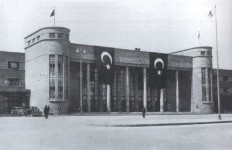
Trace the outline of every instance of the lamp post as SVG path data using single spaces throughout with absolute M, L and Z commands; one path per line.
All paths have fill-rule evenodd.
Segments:
M 219 120 L 223 119 L 221 118 L 220 103 L 220 93 L 219 78 L 219 64 L 218 49 L 218 41 L 217 26 L 217 18 L 216 9 L 216 5 L 215 8 L 215 19 L 216 33 L 216 46 L 217 60 L 217 89 L 218 103 L 218 118 Z
M 218 118 L 219 120 L 223 119 L 221 117 L 220 100 L 220 91 L 219 76 L 219 64 L 218 49 L 218 40 L 217 25 L 217 20 L 216 5 L 215 8 L 215 12 L 214 10 L 215 18 L 215 27 L 216 43 L 216 53 L 217 57 L 216 55 L 217 59 L 217 89 L 218 105 Z M 212 17 L 213 15 L 211 11 L 209 13 L 209 17 Z

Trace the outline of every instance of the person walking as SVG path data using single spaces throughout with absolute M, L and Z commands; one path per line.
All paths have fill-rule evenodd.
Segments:
M 46 104 L 44 108 L 44 115 L 46 120 L 48 118 L 47 109 L 48 109 Z
M 59 105 L 58 110 L 60 116 L 61 113 L 61 107 Z

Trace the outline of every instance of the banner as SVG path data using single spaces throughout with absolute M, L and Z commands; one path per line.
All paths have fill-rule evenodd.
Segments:
M 114 64 L 114 49 L 112 48 L 102 47 L 98 47 L 96 46 L 94 47 L 96 62 L 98 74 L 98 81 L 99 83 L 108 84 L 112 84 L 114 80 L 114 69 L 115 71 Z
M 149 54 L 150 60 L 149 79 L 149 83 L 150 87 L 153 87 L 161 89 L 161 88 L 165 88 L 167 83 L 167 73 L 168 55 L 166 54 L 156 53 L 150 52 Z

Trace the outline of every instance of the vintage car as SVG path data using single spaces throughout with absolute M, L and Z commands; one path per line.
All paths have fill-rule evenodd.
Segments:
M 26 116 L 30 115 L 34 117 L 35 116 L 42 116 L 42 111 L 40 111 L 40 109 L 38 107 L 32 106 L 29 108 L 25 109 L 24 113 Z
M 33 106 L 30 107 L 31 112 L 31 116 L 35 117 L 36 116 L 40 116 L 38 117 L 42 116 L 42 111 L 39 111 L 41 110 L 37 107 Z
M 11 115 L 14 116 L 20 116 L 24 115 L 24 109 L 21 107 L 12 107 L 11 110 Z

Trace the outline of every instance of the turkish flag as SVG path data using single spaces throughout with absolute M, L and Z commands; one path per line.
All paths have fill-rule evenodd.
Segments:
M 96 46 L 94 47 L 96 62 L 98 74 L 98 81 L 99 83 L 108 84 L 112 84 L 114 80 L 114 69 L 115 71 L 114 62 L 114 50 L 113 48 L 101 47 Z
M 161 89 L 161 88 L 165 88 L 167 83 L 167 72 L 168 58 L 168 54 L 164 54 L 151 52 L 149 54 L 150 60 L 149 77 L 149 83 L 150 87 L 155 87 Z

